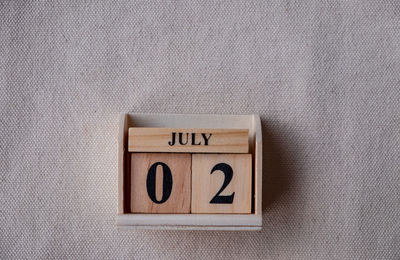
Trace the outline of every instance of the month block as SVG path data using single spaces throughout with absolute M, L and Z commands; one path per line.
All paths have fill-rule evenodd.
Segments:
M 130 195 L 131 200 L 130 204 L 132 213 L 190 213 L 191 195 L 191 154 L 163 153 L 131 153 L 131 186 Z
M 252 171 L 252 159 L 251 154 L 192 154 L 192 198 L 191 213 L 251 213 L 251 203 Z
M 197 153 L 249 153 L 249 133 L 248 129 L 213 129 L 191 128 L 155 128 L 134 127 L 129 128 L 128 145 L 128 152 L 174 152 Z

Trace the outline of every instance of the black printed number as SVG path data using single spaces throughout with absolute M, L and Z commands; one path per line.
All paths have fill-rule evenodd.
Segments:
M 167 201 L 170 196 L 172 189 L 173 183 L 171 171 L 169 167 L 165 163 L 157 162 L 150 166 L 147 176 L 146 184 L 147 188 L 147 193 L 150 198 L 154 203 L 161 204 Z M 229 184 L 231 181 L 233 176 L 233 172 L 232 167 L 225 163 L 220 163 L 215 165 L 212 169 L 210 174 L 212 174 L 216 171 L 222 171 L 224 174 L 224 180 L 223 184 L 220 189 L 215 196 L 211 199 L 210 204 L 232 204 L 234 199 L 235 191 L 230 195 L 220 195 L 223 191 Z M 156 171 L 158 166 L 162 166 L 163 180 L 163 191 L 161 200 L 157 200 L 156 195 Z
M 147 192 L 150 198 L 154 203 L 161 204 L 168 200 L 169 197 L 171 193 L 173 184 L 171 171 L 169 167 L 164 163 L 160 162 L 155 162 L 149 169 L 147 176 L 146 184 L 147 186 Z M 162 166 L 163 180 L 163 191 L 161 200 L 157 200 L 156 195 L 156 171 L 158 166 Z
M 212 169 L 210 174 L 212 174 L 216 171 L 219 170 L 223 172 L 225 176 L 224 181 L 222 186 L 215 196 L 211 199 L 210 204 L 232 204 L 233 202 L 235 192 L 234 192 L 230 195 L 220 195 L 222 192 L 229 184 L 232 179 L 233 173 L 232 167 L 225 163 L 220 163 L 215 165 Z

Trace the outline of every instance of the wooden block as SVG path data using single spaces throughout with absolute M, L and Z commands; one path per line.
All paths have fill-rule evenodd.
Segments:
M 129 128 L 128 149 L 129 152 L 175 152 L 198 153 L 249 153 L 249 133 L 248 129 L 206 129 L 192 128 L 188 129 L 180 128 L 152 128 L 135 127 Z
M 252 161 L 251 154 L 192 154 L 192 202 L 191 213 L 251 213 Z
M 157 153 L 131 153 L 131 212 L 136 213 L 189 213 L 191 200 L 191 154 Z

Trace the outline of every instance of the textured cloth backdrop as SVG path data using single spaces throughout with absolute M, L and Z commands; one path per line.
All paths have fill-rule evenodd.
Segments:
M 398 0 L 374 1 L 158 1 L 5 1 L 0 1 L 0 145 L 0 258 L 136 258 L 317 259 L 400 259 L 400 5 Z M 241 114 L 256 113 L 261 115 L 264 135 L 263 230 L 259 232 L 152 231 L 119 231 L 114 226 L 117 207 L 117 129 L 119 113 L 126 111 L 164 113 L 224 113 Z

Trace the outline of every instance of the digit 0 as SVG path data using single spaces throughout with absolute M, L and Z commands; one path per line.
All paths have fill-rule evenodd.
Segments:
M 154 203 L 161 204 L 167 201 L 170 196 L 172 189 L 173 183 L 171 171 L 170 169 L 165 163 L 161 162 L 157 162 L 152 165 L 151 166 L 148 171 L 146 183 L 148 196 L 150 197 L 150 198 Z M 157 200 L 156 195 L 156 171 L 158 166 L 162 166 L 163 180 L 163 189 L 162 196 L 161 200 Z

